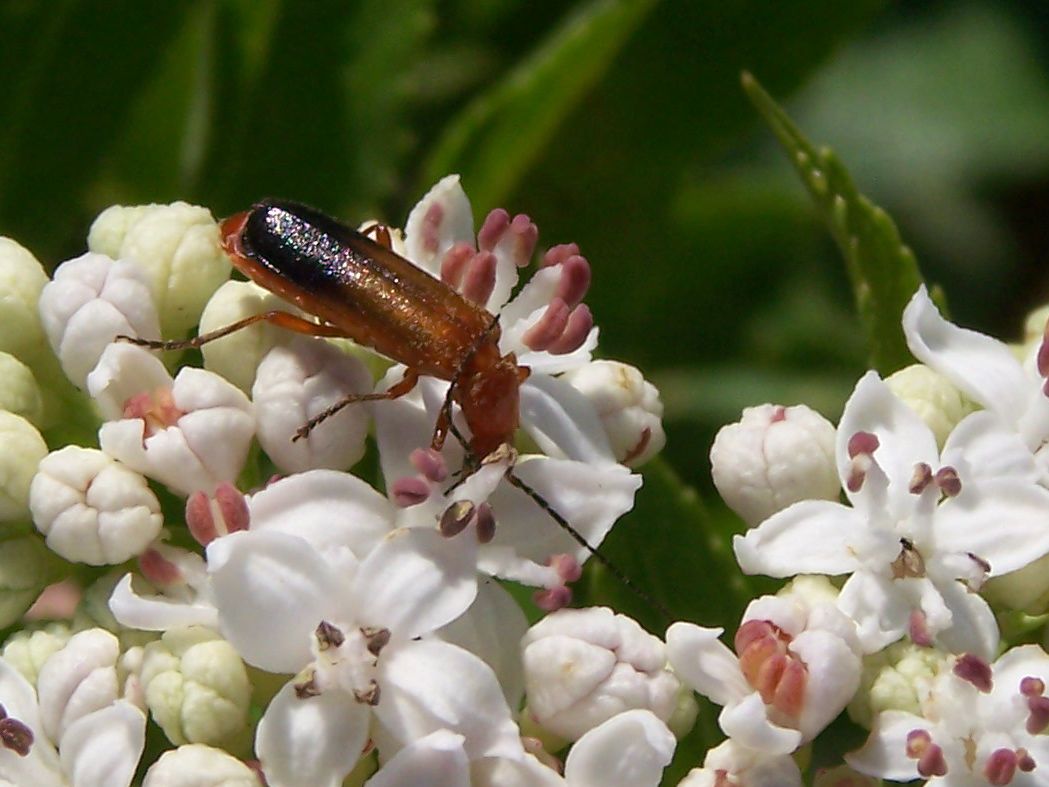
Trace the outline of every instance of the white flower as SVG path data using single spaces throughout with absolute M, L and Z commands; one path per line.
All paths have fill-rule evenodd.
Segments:
M 394 530 L 360 562 L 349 549 L 328 546 L 321 551 L 309 540 L 274 530 L 247 530 L 214 540 L 207 549 L 221 631 L 249 663 L 273 672 L 301 673 L 272 700 L 258 728 L 255 745 L 270 786 L 339 782 L 353 766 L 365 745 L 371 715 L 383 729 L 382 738 L 402 746 L 437 729 L 448 728 L 465 736 L 470 756 L 494 756 L 521 750 L 517 732 L 493 673 L 481 660 L 459 648 L 436 640 L 417 639 L 458 616 L 469 606 L 476 592 L 473 530 L 451 540 L 432 530 Z
M 154 303 L 159 313 L 162 334 L 167 337 L 184 335 L 196 323 L 207 300 L 229 275 L 230 263 L 220 246 L 218 226 L 207 209 L 182 202 L 176 202 L 169 205 L 113 206 L 102 212 L 93 223 L 88 236 L 88 249 L 119 259 L 133 260 L 144 269 L 149 278 Z
M 31 684 L 35 686 L 40 668 L 48 658 L 67 644 L 72 634 L 67 623 L 53 623 L 44 628 L 32 631 L 24 630 L 16 632 L 5 642 L 0 656 L 11 666 L 17 669 Z
M 589 730 L 621 712 L 632 709 L 648 709 L 665 723 L 676 709 L 680 682 L 668 669 L 664 645 L 658 638 L 644 631 L 634 620 L 606 608 L 560 609 L 534 624 L 521 642 L 528 702 L 526 712 L 545 729 L 569 740 L 578 740 Z
M 835 428 L 827 419 L 804 405 L 789 407 L 767 404 L 744 409 L 741 421 L 721 428 L 717 434 L 710 453 L 713 479 L 722 498 L 747 524 L 752 526 L 797 501 L 807 499 L 837 500 L 840 490 L 834 463 Z
M 909 348 L 920 361 L 947 378 L 970 399 L 999 416 L 1003 423 L 1016 432 L 1030 451 L 1036 454 L 1043 484 L 1049 484 L 1049 452 L 1043 450 L 1049 438 L 1049 396 L 1044 389 L 1049 368 L 1043 359 L 1045 339 L 1023 363 L 1007 345 L 989 336 L 955 326 L 941 316 L 923 286 L 914 295 L 903 313 L 903 327 Z
M 853 624 L 830 601 L 810 599 L 807 592 L 787 592 L 780 596 L 764 596 L 749 604 L 735 638 L 736 655 L 718 640 L 722 629 L 706 629 L 690 623 L 676 622 L 667 631 L 667 656 L 676 673 L 688 685 L 724 708 L 718 719 L 722 730 L 742 746 L 772 754 L 787 754 L 814 737 L 844 709 L 858 687 L 861 663 Z
M 479 758 L 471 760 L 464 746 L 464 737 L 445 730 L 436 731 L 403 749 L 366 783 L 366 787 L 398 787 L 402 785 L 425 784 L 429 787 L 619 787 L 656 787 L 674 752 L 675 740 L 665 724 L 648 710 L 632 710 L 618 714 L 585 734 L 572 748 L 565 762 L 563 777 L 530 755 Z
M 398 526 L 431 526 L 455 500 L 466 500 L 495 519 L 494 537 L 479 548 L 479 570 L 496 576 L 549 590 L 554 596 L 564 592 L 566 580 L 574 579 L 573 572 L 560 569 L 562 557 L 581 565 L 592 553 L 571 537 L 537 502 L 503 478 L 509 461 L 484 466 L 451 494 L 446 494 L 448 469 L 463 466 L 463 448 L 448 439 L 433 468 L 419 466 L 419 450 L 429 445 L 448 385 L 432 378 L 421 378 L 414 391 L 392 402 L 377 402 L 375 409 L 376 430 L 383 472 L 388 489 L 403 507 L 398 519 Z M 618 518 L 632 508 L 634 495 L 642 478 L 610 460 L 606 438 L 590 405 L 565 382 L 546 376 L 551 387 L 565 387 L 581 399 L 582 413 L 562 413 L 563 419 L 548 429 L 571 451 L 569 460 L 538 455 L 522 456 L 513 464 L 513 473 L 531 487 L 593 547 L 599 545 Z M 401 490 L 416 491 L 418 498 L 400 497 Z
M 0 522 L 16 521 L 27 518 L 29 514 L 30 486 L 39 463 L 47 455 L 47 445 L 35 427 L 22 417 L 0 409 Z
M 327 419 L 302 439 L 292 440 L 303 424 L 350 394 L 371 393 L 373 382 L 363 362 L 326 342 L 295 337 L 288 344 L 275 346 L 265 355 L 258 367 L 252 393 L 258 425 L 258 437 L 263 449 L 281 471 L 291 473 L 316 468 L 346 469 L 363 457 L 369 421 L 368 407 L 357 405 L 345 407 Z
M 993 665 L 969 655 L 958 658 L 952 671 L 941 674 L 922 706 L 921 716 L 902 711 L 885 711 L 878 716 L 865 747 L 845 758 L 850 766 L 863 773 L 899 782 L 923 778 L 934 787 L 975 787 L 979 785 L 1010 785 L 1028 787 L 1044 784 L 1049 763 L 1049 738 L 1044 734 L 1049 724 L 1049 698 L 1045 695 L 1049 674 L 1049 657 L 1038 646 L 1026 645 L 1005 652 Z
M 231 645 L 207 628 L 195 626 L 167 631 L 160 640 L 147 644 L 144 651 L 141 675 L 147 705 L 153 718 L 173 743 L 220 743 L 243 729 L 246 723 L 251 687 L 244 665 Z
M 148 486 L 144 477 L 115 461 L 101 451 L 70 445 L 50 454 L 42 460 L 30 489 L 30 506 L 37 529 L 45 536 L 48 547 L 67 560 L 94 565 L 109 565 L 121 563 L 141 553 L 160 533 L 163 520 L 158 500 Z
M 95 366 L 107 346 L 120 334 L 154 340 L 160 338 L 159 319 L 151 296 L 148 277 L 145 271 L 133 261 L 116 261 L 105 255 L 89 252 L 81 256 L 64 262 L 56 269 L 53 280 L 45 286 L 39 300 L 40 317 L 51 346 L 59 360 L 66 375 L 78 387 L 84 389 L 87 376 Z
M 786 754 L 773 754 L 748 748 L 730 738 L 707 752 L 703 767 L 691 770 L 677 787 L 767 787 L 802 787 L 801 773 L 793 758 Z
M 16 242 L 8 238 L 0 237 L 0 324 L 5 328 L 0 334 L 0 351 L 7 352 L 33 367 L 40 356 L 47 353 L 44 337 L 37 310 L 40 295 L 48 280 L 47 275 L 42 266 L 30 252 Z
M 617 461 L 632 467 L 640 466 L 658 453 L 666 443 L 662 423 L 663 406 L 657 389 L 633 366 L 611 360 L 596 360 L 565 373 L 564 378 L 592 402 L 602 422 Z
M 143 748 L 146 716 L 134 705 L 121 697 L 116 665 L 120 653 L 114 636 L 96 628 L 75 635 L 68 644 L 48 659 L 40 670 L 36 692 L 17 670 L 0 658 L 0 726 L 3 730 L 0 752 L 0 779 L 15 785 L 42 787 L 126 787 L 130 783 Z
M 941 455 L 929 428 L 871 372 L 859 381 L 845 408 L 838 430 L 836 452 L 839 476 L 852 507 L 829 501 L 801 501 L 777 513 L 733 543 L 743 571 L 781 577 L 805 573 L 834 575 L 851 573 L 839 598 L 839 607 L 857 622 L 864 651 L 874 652 L 907 634 L 918 644 L 938 643 L 951 652 L 972 651 L 988 657 L 996 647 L 998 634 L 994 617 L 986 602 L 974 592 L 988 576 L 1011 572 L 1049 552 L 1049 492 L 1036 484 L 1038 474 L 1029 450 L 991 412 L 977 412 L 965 418 L 949 436 Z
M 141 596 L 133 586 L 135 575 L 125 574 L 113 589 L 108 604 L 115 619 L 124 626 L 145 631 L 166 631 L 177 627 L 197 625 L 217 629 L 217 611 L 211 599 L 211 588 L 203 558 L 197 553 L 157 543 L 139 557 L 139 565 L 144 577 L 162 593 Z
M 260 787 L 260 783 L 254 772 L 246 765 L 224 751 L 201 744 L 188 744 L 166 752 L 150 767 L 143 782 L 143 787 Z
M 211 493 L 219 482 L 235 480 L 243 465 L 254 433 L 254 418 L 251 404 L 242 392 L 218 376 L 200 369 L 188 367 L 182 369 L 173 382 L 160 361 L 143 348 L 115 342 L 107 347 L 94 371 L 88 377 L 88 388 L 108 420 L 100 427 L 99 438 L 102 450 L 136 470 L 165 484 L 175 491 L 186 495 L 199 490 Z

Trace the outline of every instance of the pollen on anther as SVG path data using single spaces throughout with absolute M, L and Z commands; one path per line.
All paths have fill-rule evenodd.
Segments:
M 954 665 L 953 672 L 957 677 L 970 683 L 983 693 L 989 693 L 993 685 L 993 675 L 990 665 L 984 660 L 973 654 L 966 653 L 960 656 Z

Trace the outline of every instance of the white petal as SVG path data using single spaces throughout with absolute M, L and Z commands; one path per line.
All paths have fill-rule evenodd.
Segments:
M 520 408 L 522 427 L 536 442 L 542 451 L 549 456 L 589 462 L 614 462 L 615 458 L 596 410 L 591 401 L 567 382 L 545 374 L 535 373 L 520 388 Z
M 901 638 L 907 630 L 911 608 L 908 598 L 895 587 L 892 580 L 864 571 L 858 571 L 847 580 L 838 599 L 838 607 L 856 622 L 858 634 L 864 653 L 872 653 Z
M 352 597 L 358 602 L 357 618 L 363 624 L 389 629 L 398 639 L 411 639 L 434 630 L 456 618 L 469 607 L 476 595 L 476 539 L 472 531 L 467 530 L 455 538 L 446 538 L 436 531 L 416 528 L 401 528 L 391 532 L 361 563 L 353 581 Z
M 740 670 L 738 659 L 734 653 L 718 639 L 724 629 L 709 629 L 685 622 L 676 622 L 669 627 L 666 633 L 666 650 L 668 660 L 677 675 L 691 687 L 717 704 L 726 705 L 739 700 L 752 691 Z
M 724 733 L 747 747 L 771 754 L 787 754 L 795 750 L 802 743 L 802 735 L 799 731 L 777 726 L 768 719 L 768 711 L 758 692 L 754 692 L 738 703 L 725 707 L 719 717 L 719 724 Z
M 914 295 L 903 314 L 903 326 L 909 348 L 919 360 L 946 377 L 971 398 L 984 406 L 997 412 L 1010 423 L 1016 423 L 1027 409 L 1031 386 L 1019 362 L 1007 346 L 991 337 L 953 325 L 942 318 L 923 287 Z
M 434 276 L 439 277 L 442 257 L 451 246 L 458 242 L 474 243 L 472 209 L 457 175 L 448 175 L 436 183 L 423 197 L 411 211 L 405 225 L 405 247 L 408 259 Z
M 953 653 L 971 653 L 988 661 L 992 659 L 998 648 L 999 632 L 995 616 L 989 605 L 979 594 L 971 592 L 960 582 L 947 582 L 936 585 L 951 614 L 951 626 L 937 634 L 937 642 L 943 647 Z
M 845 406 L 837 432 L 836 459 L 840 478 L 844 481 L 849 477 L 851 461 L 847 449 L 850 439 L 858 432 L 873 433 L 880 443 L 874 453 L 875 459 L 889 480 L 890 489 L 895 491 L 893 497 L 906 495 L 916 463 L 923 462 L 933 467 L 938 467 L 939 454 L 934 434 L 918 415 L 893 394 L 873 370 L 860 379 Z
M 829 632 L 809 629 L 795 637 L 789 648 L 805 663 L 809 676 L 806 686 L 804 704 L 798 726 L 806 741 L 811 740 L 839 715 L 856 693 L 860 682 L 861 659 L 844 640 Z
M 62 784 L 58 755 L 53 745 L 44 732 L 35 691 L 22 674 L 7 661 L 0 657 L 0 702 L 9 718 L 16 719 L 29 727 L 33 734 L 34 740 L 28 755 L 23 758 L 8 748 L 0 748 L 0 779 L 7 779 L 17 785 L 39 785 Z
M 520 756 L 521 746 L 519 735 L 494 674 L 484 662 L 461 648 L 443 642 L 423 640 L 388 646 L 379 662 L 381 699 L 374 713 L 395 738 L 404 744 L 442 728 L 465 736 L 464 747 L 470 760 L 482 757 Z
M 143 750 L 146 720 L 144 714 L 128 701 L 120 700 L 111 705 L 82 718 L 68 728 L 60 743 L 63 768 L 71 777 L 71 783 L 77 787 L 125 787 L 130 784 Z
M 928 729 L 930 725 L 928 721 L 918 716 L 900 711 L 884 711 L 876 717 L 870 735 L 862 748 L 855 752 L 845 755 L 846 762 L 854 769 L 869 775 L 894 781 L 909 781 L 919 778 L 916 759 L 908 757 L 906 753 L 907 735 L 917 729 Z
M 519 460 L 514 469 L 515 475 L 530 486 L 594 548 L 599 546 L 616 521 L 633 507 L 635 494 L 643 479 L 619 464 L 595 465 L 531 455 Z M 519 556 L 543 563 L 553 554 L 572 553 L 581 564 L 590 557 L 590 551 L 574 540 L 537 502 L 505 481 L 489 499 L 497 520 L 495 539 L 481 549 L 481 570 L 485 570 L 485 555 L 489 548 L 512 547 Z
M 334 547 L 348 547 L 361 559 L 392 529 L 394 509 L 386 498 L 362 480 L 351 474 L 328 470 L 313 470 L 280 479 L 250 497 L 248 501 L 252 530 L 284 532 L 304 539 L 320 551 Z
M 526 755 L 518 759 L 506 757 L 484 758 L 473 761 L 471 771 L 472 787 L 570 787 L 565 780 L 551 768 L 541 764 L 533 755 Z
M 439 730 L 407 745 L 382 766 L 378 773 L 365 783 L 365 787 L 401 787 L 407 785 L 427 785 L 431 787 L 471 787 L 469 763 L 463 747 L 463 737 L 445 730 Z
M 524 674 L 519 645 L 528 628 L 527 620 L 520 606 L 498 581 L 487 579 L 479 583 L 477 598 L 464 614 L 435 632 L 436 637 L 470 651 L 484 660 L 495 672 L 510 707 L 518 708 L 524 691 Z
M 220 621 L 220 630 L 248 663 L 271 672 L 295 673 L 311 660 L 310 642 L 316 627 L 323 620 L 336 621 L 342 618 L 340 600 L 346 589 L 317 551 L 302 539 L 281 533 L 242 531 L 214 540 L 207 549 L 208 565 Z
M 258 725 L 255 740 L 255 749 L 270 787 L 334 787 L 340 785 L 360 757 L 367 739 L 369 714 L 368 706 L 358 703 L 350 696 L 337 690 L 301 699 L 296 694 L 294 682 L 288 682 L 273 698 Z
M 637 787 L 658 785 L 664 768 L 670 763 L 676 744 L 674 736 L 662 721 L 648 710 L 631 710 L 617 715 L 583 735 L 572 748 L 565 763 L 565 779 L 573 787 Z
M 1036 482 L 1040 475 L 1031 452 L 1017 433 L 1006 426 L 999 416 L 990 411 L 979 411 L 964 418 L 948 436 L 942 453 L 941 465 L 954 467 L 963 483 L 963 490 L 971 483 L 994 479 L 1009 479 L 1021 482 Z
M 132 584 L 132 574 L 126 574 L 115 586 L 109 601 L 109 609 L 121 624 L 131 628 L 149 631 L 163 631 L 182 626 L 199 625 L 214 629 L 218 627 L 218 618 L 217 609 L 211 604 L 205 601 L 183 602 L 157 595 L 151 596 L 141 596 L 134 591 Z
M 855 571 L 871 553 L 878 554 L 883 548 L 879 534 L 871 530 L 865 517 L 856 510 L 831 501 L 811 500 L 796 503 L 771 516 L 758 526 L 733 538 L 733 547 L 741 569 L 746 573 L 782 577 L 804 574 L 838 575 Z M 898 542 L 889 535 L 888 539 L 895 542 L 898 550 Z
M 1014 571 L 1049 553 L 1049 490 L 1031 483 L 1001 479 L 967 486 L 963 482 L 962 494 L 941 504 L 933 521 L 934 542 L 957 552 L 969 552 L 990 564 L 992 576 L 996 576 Z
M 122 417 L 124 405 L 129 398 L 144 391 L 151 391 L 161 388 L 170 388 L 172 380 L 161 360 L 142 347 L 120 342 L 116 342 L 107 346 L 94 369 L 86 378 L 88 391 L 98 404 L 104 418 L 111 420 Z

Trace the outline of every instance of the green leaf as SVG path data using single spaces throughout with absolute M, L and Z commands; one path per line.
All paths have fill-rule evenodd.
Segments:
M 912 362 L 900 324 L 901 311 L 922 281 L 914 254 L 902 241 L 895 224 L 886 212 L 859 193 L 848 172 L 834 152 L 827 148 L 816 149 L 802 134 L 783 110 L 749 73 L 744 72 L 742 81 L 745 92 L 776 135 L 809 192 L 830 232 L 844 256 L 866 337 L 871 365 L 883 374 L 888 374 Z
M 461 173 L 473 203 L 486 209 L 501 202 L 543 150 L 560 124 L 590 87 L 599 80 L 629 37 L 654 5 L 656 0 L 594 0 L 569 17 L 539 48 L 488 92 L 478 97 L 448 128 L 423 167 L 422 184 L 430 184 L 449 172 Z

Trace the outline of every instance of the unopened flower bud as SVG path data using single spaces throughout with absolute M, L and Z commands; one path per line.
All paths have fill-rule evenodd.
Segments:
M 28 367 L 13 355 L 0 351 L 0 410 L 4 410 L 23 417 L 35 426 L 40 427 L 43 412 L 43 401 L 41 390 L 33 373 Z
M 266 322 L 262 321 L 201 346 L 205 368 L 225 378 L 246 393 L 250 392 L 255 381 L 257 367 L 265 355 L 276 345 L 289 340 L 288 332 Z M 203 334 L 229 326 L 245 318 L 270 311 L 285 311 L 298 315 L 299 310 L 253 282 L 230 280 L 222 284 L 211 297 L 201 315 L 198 331 Z
M 616 460 L 632 468 L 642 465 L 660 451 L 666 442 L 662 424 L 663 406 L 657 389 L 634 367 L 616 361 L 598 360 L 566 372 L 562 377 L 583 394 L 593 403 L 608 436 Z
M 975 406 L 946 378 L 923 364 L 913 364 L 890 375 L 885 381 L 893 393 L 919 415 L 936 437 L 937 443 L 942 448 L 947 436 L 964 417 L 974 412 Z
M 857 723 L 868 728 L 878 713 L 888 710 L 900 710 L 922 716 L 922 703 L 928 695 L 935 678 L 951 667 L 950 655 L 931 648 L 921 647 L 911 642 L 904 640 L 893 644 L 883 650 L 864 658 L 859 689 L 848 707 L 849 716 Z
M 151 294 L 148 274 L 136 262 L 125 260 L 116 261 L 103 254 L 89 252 L 61 264 L 41 294 L 39 304 L 40 317 L 52 348 L 68 378 L 79 388 L 84 389 L 87 375 L 93 369 L 105 348 L 120 334 L 149 339 L 160 339 L 158 316 Z
M 254 771 L 244 763 L 222 750 L 201 744 L 187 744 L 166 752 L 150 767 L 143 782 L 143 787 L 260 787 L 260 783 Z
M 97 450 L 71 445 L 52 453 L 42 460 L 30 490 L 30 506 L 36 527 L 46 536 L 48 547 L 67 560 L 95 565 L 119 564 L 142 552 L 160 533 L 162 522 L 159 503 L 142 476 Z
M 218 743 L 228 739 L 242 729 L 246 722 L 251 690 L 245 666 L 233 647 L 212 630 L 198 626 L 169 629 L 160 640 L 146 644 L 141 675 L 147 704 L 153 717 L 173 743 Z
M 39 672 L 37 684 L 42 725 L 51 741 L 60 742 L 65 731 L 79 719 L 122 698 L 122 676 L 117 672 L 121 653 L 117 638 L 109 632 L 97 628 L 80 632 L 71 637 L 68 643 L 45 662 Z
M 252 395 L 255 407 L 259 443 L 282 472 L 291 473 L 320 468 L 346 470 L 363 457 L 369 421 L 369 409 L 361 404 L 349 404 L 320 423 L 301 439 L 292 440 L 306 422 L 352 394 L 371 393 L 373 382 L 363 362 L 324 342 L 297 337 L 289 344 L 272 347 L 259 365 Z
M 522 641 L 528 713 L 544 728 L 568 740 L 576 740 L 588 731 L 620 712 L 635 708 L 648 709 L 663 721 L 669 719 L 678 707 L 680 682 L 667 667 L 664 644 L 658 638 L 646 632 L 634 621 L 607 608 L 564 609 L 549 615 L 531 628 Z
M 991 603 L 1013 610 L 1018 610 L 1031 615 L 1040 615 L 1049 610 L 1049 555 L 1045 555 L 1017 570 L 1006 574 L 990 578 L 981 588 L 981 594 Z
M 7 640 L 0 656 L 19 671 L 28 681 L 35 686 L 40 669 L 47 659 L 66 645 L 73 633 L 68 624 L 57 622 L 52 623 L 41 629 L 31 631 L 27 630 L 18 631 Z
M 220 245 L 218 226 L 207 209 L 182 202 L 169 204 L 130 207 L 112 206 L 101 213 L 92 225 L 88 239 L 89 249 L 119 259 L 134 260 L 148 272 L 155 305 L 159 313 L 161 330 L 164 336 L 181 336 L 197 323 L 207 300 L 229 275 L 230 264 Z
M 44 588 L 55 580 L 54 570 L 56 561 L 36 536 L 27 535 L 4 540 L 0 549 L 0 628 L 5 628 L 16 622 L 34 602 Z
M 39 463 L 47 455 L 47 446 L 37 429 L 24 418 L 0 409 L 0 522 L 8 522 L 27 518 L 29 514 L 29 500 L 30 486 Z
M 834 458 L 835 428 L 827 419 L 804 405 L 788 407 L 767 404 L 744 409 L 740 422 L 720 428 L 710 453 L 714 482 L 723 499 L 748 525 L 753 526 L 792 503 L 807 499 L 837 500 L 841 490 Z
M 43 330 L 38 316 L 37 305 L 41 292 L 49 279 L 42 266 L 30 252 L 11 239 L 0 237 L 0 323 L 3 327 L 0 337 L 0 351 L 10 353 L 29 365 L 42 353 L 47 353 L 46 344 L 43 340 Z

